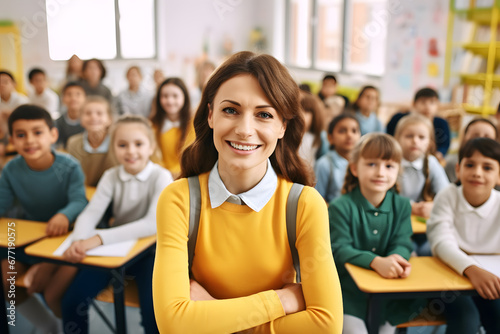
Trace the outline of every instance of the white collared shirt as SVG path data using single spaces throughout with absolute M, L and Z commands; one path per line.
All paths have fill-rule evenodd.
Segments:
M 492 190 L 489 198 L 484 204 L 478 207 L 471 206 L 463 195 L 463 187 L 451 184 L 435 197 L 430 219 L 427 222 L 427 235 L 431 245 L 433 253 L 461 274 L 470 265 L 480 266 L 468 254 L 500 254 L 500 192 Z
M 161 133 L 164 133 L 168 131 L 173 128 L 180 127 L 180 121 L 177 121 L 173 122 L 166 118 L 163 124 L 161 131 Z
M 246 192 L 236 195 L 229 192 L 223 182 L 218 171 L 218 161 L 214 166 L 210 172 L 208 184 L 211 207 L 216 208 L 223 204 L 225 201 L 236 204 L 245 204 L 253 210 L 258 212 L 267 204 L 274 194 L 277 187 L 277 175 L 273 168 L 269 159 L 268 158 L 267 170 L 261 181 L 254 187 Z
M 84 131 L 83 136 L 83 148 L 86 152 L 91 153 L 107 153 L 109 149 L 110 140 L 110 136 L 108 135 L 107 134 L 105 138 L 99 147 L 95 148 L 93 148 L 90 144 L 88 140 L 88 135 L 87 131 Z

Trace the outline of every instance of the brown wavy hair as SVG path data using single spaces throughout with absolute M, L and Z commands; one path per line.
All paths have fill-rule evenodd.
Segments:
M 325 113 L 323 109 L 323 105 L 318 97 L 304 91 L 302 91 L 300 100 L 302 108 L 306 113 L 312 113 L 312 120 L 310 129 L 304 129 L 314 135 L 313 146 L 319 148 L 322 142 L 321 139 L 321 133 L 324 127 L 324 123 Z
M 395 137 L 398 141 L 404 130 L 407 126 L 415 124 L 422 124 L 426 126 L 429 131 L 430 144 L 424 158 L 423 169 L 422 169 L 425 179 L 424 187 L 422 188 L 421 195 L 424 201 L 432 201 L 436 194 L 432 188 L 432 183 L 430 178 L 429 159 L 429 154 L 435 154 L 436 150 L 434 129 L 433 125 L 429 119 L 419 114 L 413 113 L 412 114 L 404 117 L 399 121 L 396 127 L 395 132 Z
M 212 105 L 219 88 L 226 81 L 238 75 L 247 74 L 252 75 L 258 82 L 272 106 L 286 123 L 286 130 L 283 138 L 279 139 L 274 152 L 269 158 L 276 173 L 290 181 L 307 185 L 313 185 L 314 180 L 313 173 L 307 165 L 299 156 L 298 151 L 304 131 L 304 120 L 301 114 L 301 108 L 299 100 L 299 88 L 285 67 L 273 57 L 269 55 L 243 51 L 233 55 L 217 68 L 208 81 L 202 95 L 201 101 L 194 117 L 194 127 L 196 135 L 195 141 L 183 152 L 181 162 L 182 177 L 197 175 L 210 171 L 219 157 L 214 144 L 213 131 L 208 125 L 209 105 Z
M 368 133 L 362 137 L 353 150 L 349 162 L 350 165 L 357 164 L 360 158 L 362 157 L 366 159 L 376 159 L 391 160 L 400 164 L 402 157 L 402 151 L 398 142 L 391 135 L 380 133 Z M 345 194 L 350 192 L 359 185 L 359 181 L 358 177 L 354 176 L 349 166 L 347 170 L 343 187 L 342 194 Z M 393 188 L 397 192 L 399 192 L 397 181 Z

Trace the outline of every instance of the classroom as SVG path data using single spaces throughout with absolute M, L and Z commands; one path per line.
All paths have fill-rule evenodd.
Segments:
M 467 334 L 500 332 L 500 0 L 20 0 L 0 3 L 0 240 L 1 280 L 0 333 L 352 333 Z

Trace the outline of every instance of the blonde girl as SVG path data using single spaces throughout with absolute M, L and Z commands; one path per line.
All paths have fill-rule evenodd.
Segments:
M 107 245 L 156 234 L 156 204 L 161 191 L 173 180 L 171 174 L 162 167 L 149 161 L 155 147 L 154 135 L 148 120 L 141 116 L 129 115 L 119 119 L 114 127 L 111 138 L 113 150 L 120 165 L 107 170 L 104 174 L 91 201 L 77 219 L 72 236 L 73 242 L 63 255 L 66 260 L 75 263 L 84 260 L 87 251 L 101 245 Z M 62 302 L 62 314 L 65 327 L 70 326 L 81 333 L 88 333 L 88 307 L 92 299 L 107 286 L 112 278 L 112 273 L 85 269 L 81 269 L 67 291 Z M 139 291 L 143 327 L 146 333 L 157 333 L 152 301 L 152 276 L 154 256 L 150 255 L 129 268 L 127 272 L 135 276 Z M 112 228 L 96 230 L 96 226 L 105 213 L 108 205 L 112 205 L 114 221 Z
M 189 94 L 187 88 L 181 78 L 169 78 L 162 82 L 158 88 L 156 98 L 154 111 L 151 119 L 153 127 L 156 132 L 156 138 L 162 157 L 163 166 L 169 170 L 175 178 L 180 175 L 180 159 L 183 149 L 189 145 L 194 139 L 194 133 L 191 116 L 191 108 Z
M 401 146 L 403 154 L 402 167 L 402 171 L 400 181 L 400 194 L 410 199 L 412 204 L 412 214 L 428 218 L 433 204 L 433 199 L 435 195 L 449 184 L 446 174 L 436 157 L 431 154 L 435 150 L 433 125 L 429 119 L 417 114 L 412 114 L 401 119 L 396 128 L 395 137 Z
M 331 240 L 331 245 L 341 283 L 344 306 L 344 326 L 343 333 L 368 333 L 365 324 L 368 296 L 359 290 L 345 268 L 345 263 L 349 263 L 368 269 L 375 270 L 381 277 L 394 279 L 405 278 L 410 274 L 411 266 L 408 260 L 412 250 L 410 238 L 412 234 L 411 219 L 411 208 L 408 200 L 397 194 L 397 180 L 402 154 L 401 148 L 394 138 L 386 134 L 373 133 L 363 136 L 353 150 L 346 175 L 342 196 L 330 204 L 329 209 Z M 385 323 L 380 327 L 380 333 L 394 333 L 394 326 L 409 319 L 413 304 L 401 301 L 394 301 L 387 304 L 381 311 Z
M 80 123 L 85 130 L 84 132 L 72 136 L 68 139 L 67 146 L 68 153 L 79 160 L 85 175 L 85 185 L 95 187 L 99 181 L 105 170 L 109 169 L 117 164 L 117 160 L 110 150 L 110 137 L 108 131 L 112 123 L 112 115 L 110 105 L 105 98 L 98 96 L 89 96 L 82 108 Z

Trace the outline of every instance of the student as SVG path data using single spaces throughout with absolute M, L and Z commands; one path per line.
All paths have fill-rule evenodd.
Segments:
M 151 162 L 150 158 L 154 150 L 155 140 L 149 121 L 141 116 L 135 115 L 128 115 L 119 119 L 114 126 L 111 138 L 114 152 L 120 165 L 107 170 L 99 182 L 96 192 L 89 204 L 78 217 L 72 236 L 73 243 L 62 256 L 68 261 L 76 263 L 83 260 L 87 251 L 102 244 L 106 245 L 149 236 L 156 234 L 156 205 L 160 194 L 165 187 L 173 181 L 171 174 L 160 166 Z M 88 308 L 91 300 L 111 282 L 112 273 L 87 269 L 81 269 L 65 294 L 62 304 L 64 324 L 69 324 L 80 333 L 88 333 Z M 126 273 L 134 275 L 138 286 L 143 327 L 146 333 L 158 333 L 153 311 L 152 294 L 152 277 L 154 256 L 150 255 L 128 268 Z M 112 228 L 101 230 L 95 229 L 111 203 L 114 221 Z
M 29 99 L 24 95 L 16 91 L 16 82 L 13 76 L 10 72 L 6 71 L 0 71 L 0 113 L 3 114 L 4 120 L 6 121 L 11 112 L 20 105 L 29 103 Z
M 464 131 L 461 146 L 465 144 L 468 140 L 481 137 L 488 138 L 496 140 L 498 139 L 498 132 L 497 128 L 490 120 L 483 118 L 476 118 L 469 122 Z M 456 165 L 458 162 L 458 154 L 448 154 L 446 157 L 446 165 L 445 170 L 447 175 L 450 182 L 456 182 L 457 178 L 455 173 Z
M 196 87 L 193 91 L 192 89 L 190 94 L 191 100 L 191 106 L 197 107 L 200 101 L 202 92 L 211 74 L 212 74 L 216 67 L 214 63 L 208 60 L 205 60 L 200 63 L 196 65 Z
M 85 185 L 95 187 L 105 170 L 117 165 L 116 159 L 109 149 L 110 141 L 108 130 L 112 123 L 112 117 L 109 103 L 103 97 L 97 96 L 90 96 L 82 107 L 81 118 L 80 122 L 85 131 L 68 138 L 67 147 L 68 152 L 80 161 L 85 175 Z
M 460 334 L 476 333 L 482 325 L 487 333 L 500 333 L 500 278 L 491 273 L 474 259 L 473 254 L 500 254 L 500 230 L 498 226 L 500 219 L 500 193 L 493 189 L 500 179 L 500 143 L 488 138 L 474 138 L 465 143 L 459 151 L 459 162 L 456 167 L 456 173 L 462 184 L 451 184 L 436 196 L 430 219 L 427 222 L 427 235 L 432 247 L 432 252 L 457 272 L 469 278 L 479 295 L 474 297 L 458 295 L 452 301 L 448 297 L 444 302 L 444 311 L 447 321 L 447 333 Z
M 434 140 L 433 135 L 433 127 L 430 121 L 426 118 L 417 114 L 403 117 L 396 127 L 395 137 L 401 146 L 403 154 L 402 167 L 402 171 L 400 179 L 400 194 L 410 199 L 412 206 L 412 214 L 423 217 L 428 218 L 432 208 L 434 196 L 448 185 L 449 181 L 443 168 L 435 157 L 431 153 Z
M 10 139 L 19 154 L 4 167 L 0 179 L 0 217 L 17 201 L 21 205 L 24 215 L 17 218 L 46 222 L 46 235 L 51 236 L 66 234 L 70 225 L 87 204 L 84 185 L 84 176 L 78 161 L 69 155 L 51 151 L 51 145 L 57 141 L 57 130 L 54 126 L 50 114 L 42 108 L 32 105 L 23 105 L 14 110 L 8 120 Z M 47 263 L 36 264 L 30 267 L 31 261 L 20 248 L 16 253 L 15 269 L 10 268 L 6 259 L 2 259 L 2 271 L 4 279 L 4 289 L 8 289 L 7 272 L 17 272 L 18 277 L 27 272 L 33 279 L 27 290 L 16 286 L 16 311 L 25 317 L 42 333 L 56 333 L 58 329 L 58 321 L 32 293 L 43 293 L 46 303 L 51 307 L 59 303 L 66 286 L 60 282 L 70 268 Z
M 201 190 L 201 207 L 196 250 L 192 264 L 192 281 L 188 275 L 188 257 L 187 244 L 189 212 L 189 191 L 187 179 L 180 179 L 166 188 L 159 199 L 157 218 L 158 238 L 153 281 L 153 302 L 160 332 L 197 333 L 231 333 L 253 328 L 260 333 L 340 333 L 342 326 L 342 310 L 340 288 L 329 246 L 327 214 L 325 203 L 314 189 L 306 186 L 302 191 L 297 206 L 296 245 L 301 261 L 302 284 L 294 284 L 294 274 L 286 230 L 285 206 L 292 182 L 312 185 L 312 175 L 308 173 L 306 164 L 297 154 L 304 127 L 303 120 L 299 113 L 298 87 L 284 66 L 271 56 L 242 51 L 232 56 L 216 70 L 207 83 L 195 118 L 196 140 L 182 155 L 182 176 L 198 176 Z
M 344 101 L 343 107 L 348 106 L 350 101 L 347 97 L 339 94 L 337 94 L 337 81 L 336 77 L 332 74 L 325 74 L 325 75 L 322 80 L 322 83 L 318 96 L 322 101 L 326 103 L 327 100 L 332 97 L 338 97 L 342 98 Z
M 402 153 L 401 148 L 393 137 L 380 133 L 371 133 L 362 137 L 352 152 L 341 197 L 331 203 L 329 207 L 331 246 L 341 283 L 344 306 L 344 334 L 355 333 L 368 333 L 365 324 L 368 296 L 360 291 L 345 268 L 345 263 L 349 263 L 368 269 L 374 269 L 381 277 L 393 279 L 409 277 L 412 265 L 408 262 L 412 249 L 410 238 L 412 234 L 411 219 L 411 208 L 408 200 L 398 195 L 396 189 L 396 184 Z M 394 325 L 408 320 L 413 311 L 414 302 L 393 301 L 386 304 L 380 311 L 385 322 L 380 328 L 380 333 L 395 333 Z
M 67 63 L 66 72 L 66 83 L 80 80 L 82 77 L 83 61 L 75 54 L 74 54 L 68 59 Z
M 161 152 L 163 165 L 166 168 L 171 172 L 175 179 L 180 175 L 180 159 L 183 149 L 193 142 L 194 138 L 194 131 L 192 127 L 189 93 L 183 81 L 179 78 L 167 78 L 158 88 L 155 107 L 155 112 L 151 119 L 156 133 L 156 138 Z
M 106 74 L 106 70 L 101 60 L 93 58 L 94 59 L 84 60 L 82 68 L 82 79 L 80 83 L 85 90 L 87 96 L 95 95 L 104 97 L 111 105 L 113 98 L 110 89 L 103 84 L 102 81 Z
M 59 116 L 59 98 L 57 94 L 52 90 L 48 87 L 48 83 L 45 72 L 39 68 L 34 68 L 29 72 L 28 76 L 30 84 L 33 86 L 33 90 L 28 96 L 31 104 L 37 105 L 43 108 L 48 111 L 51 115 L 53 119 L 57 119 Z
M 63 87 L 62 94 L 62 102 L 66 109 L 62 116 L 55 121 L 55 125 L 59 132 L 59 137 L 57 143 L 58 146 L 65 148 L 68 140 L 71 136 L 84 132 L 84 128 L 80 124 L 81 111 L 86 99 L 86 93 L 82 86 L 77 82 L 69 82 Z
M 305 122 L 305 128 L 306 130 L 302 139 L 302 142 L 299 148 L 299 153 L 301 157 L 307 161 L 312 168 L 314 168 L 316 160 L 326 153 L 328 148 L 327 144 L 323 142 L 323 130 L 324 126 L 323 121 L 324 117 L 324 113 L 322 109 L 321 101 L 317 97 L 305 92 L 301 92 L 300 96 L 301 109 Z
M 129 84 L 129 87 L 118 95 L 116 99 L 116 110 L 119 115 L 132 114 L 141 115 L 149 118 L 151 111 L 153 95 L 141 86 L 142 78 L 142 74 L 140 68 L 137 66 L 131 66 L 127 71 L 126 77 Z
M 359 94 L 357 99 L 351 107 L 355 114 L 359 122 L 361 131 L 361 135 L 373 132 L 385 132 L 384 126 L 380 120 L 377 116 L 377 111 L 380 105 L 380 95 L 379 91 L 376 87 L 372 86 L 364 86 L 361 90 Z
M 450 145 L 450 131 L 448 123 L 445 119 L 435 116 L 439 107 L 439 95 L 433 88 L 422 88 L 415 94 L 413 107 L 416 112 L 426 117 L 433 123 L 436 148 L 436 156 L 440 161 L 446 155 Z M 408 112 L 399 112 L 393 116 L 387 125 L 386 132 L 391 135 L 394 135 L 396 126 L 400 119 L 411 113 Z
M 360 138 L 360 129 L 358 119 L 351 114 L 345 113 L 334 118 L 328 127 L 328 139 L 330 143 L 330 151 L 318 160 L 315 167 L 315 173 L 317 181 L 315 187 L 325 200 L 328 203 L 340 196 L 346 173 L 350 154 L 352 150 Z

